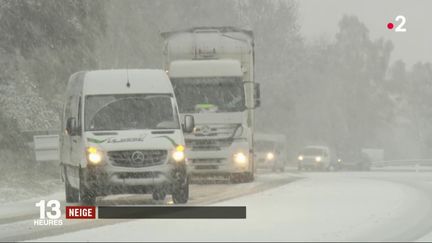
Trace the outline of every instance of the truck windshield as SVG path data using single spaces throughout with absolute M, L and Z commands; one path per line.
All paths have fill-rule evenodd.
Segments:
M 237 112 L 245 110 L 244 93 L 244 89 L 242 81 L 240 77 L 213 77 L 211 78 L 207 77 L 205 78 L 172 78 L 172 80 L 179 108 L 181 113 L 192 113 L 215 112 Z
M 146 129 L 178 129 L 179 125 L 178 118 L 172 102 L 171 95 L 142 95 L 128 94 L 126 95 L 94 95 L 86 96 L 85 105 L 85 131 L 123 130 Z

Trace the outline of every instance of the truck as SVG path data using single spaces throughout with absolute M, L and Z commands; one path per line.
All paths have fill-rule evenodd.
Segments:
M 137 69 L 132 70 L 124 69 L 117 70 L 99 70 L 78 72 L 71 76 L 66 89 L 62 123 L 62 132 L 60 138 L 60 159 L 62 177 L 65 184 L 66 202 L 71 203 L 80 202 L 84 204 L 95 204 L 98 196 L 127 193 L 152 194 L 154 200 L 163 200 L 167 194 L 171 194 L 174 202 L 179 204 L 186 203 L 189 197 L 189 177 L 186 163 L 184 133 L 191 132 L 194 126 L 193 116 L 184 116 L 184 121 L 180 123 L 180 118 L 174 93 L 172 86 L 164 70 Z
M 178 102 L 180 116 L 191 115 L 195 118 L 195 126 L 192 133 L 185 135 L 187 154 L 192 176 L 222 176 L 229 179 L 233 182 L 249 182 L 254 180 L 255 169 L 253 140 L 255 121 L 254 111 L 260 104 L 260 88 L 254 77 L 254 39 L 252 31 L 233 27 L 198 27 L 185 30 L 162 33 L 163 43 L 163 67 L 168 74 L 173 85 Z

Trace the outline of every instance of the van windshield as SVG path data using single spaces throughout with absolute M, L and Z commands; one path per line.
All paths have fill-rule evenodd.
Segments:
M 268 141 L 256 141 L 255 143 L 255 147 L 257 151 L 261 152 L 265 152 L 272 151 L 276 148 L 276 144 L 274 142 Z
M 306 156 L 315 156 L 324 154 L 324 150 L 319 148 L 305 148 L 304 150 L 303 148 L 302 154 Z
M 194 113 L 217 112 L 236 112 L 243 111 L 245 108 L 243 83 L 240 77 L 204 77 L 200 78 L 171 78 L 174 87 L 175 93 L 179 107 L 180 113 Z
M 86 96 L 85 103 L 85 131 L 124 130 L 147 129 L 179 129 L 179 123 L 177 114 L 170 95 L 144 95 L 129 94 L 125 95 L 94 95 Z

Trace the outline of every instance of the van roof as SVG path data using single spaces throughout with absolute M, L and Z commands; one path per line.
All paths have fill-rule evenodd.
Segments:
M 277 134 L 259 133 L 255 133 L 254 137 L 255 141 L 275 141 L 285 143 L 286 141 L 286 136 L 282 134 Z
M 145 93 L 155 93 L 162 94 L 173 93 L 173 88 L 167 75 L 163 70 L 145 69 L 118 69 L 114 70 L 103 70 L 89 71 L 85 73 L 83 87 L 83 95 L 100 94 L 112 94 Z M 129 80 L 130 87 L 126 86 Z
M 310 146 L 306 146 L 302 149 L 308 149 L 310 148 L 324 150 L 329 150 L 329 147 L 321 145 L 308 145 Z

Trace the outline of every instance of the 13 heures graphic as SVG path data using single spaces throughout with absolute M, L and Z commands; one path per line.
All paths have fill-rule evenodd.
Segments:
M 59 226 L 63 225 L 63 221 L 61 218 L 60 220 L 61 216 L 60 202 L 57 200 L 50 200 L 47 202 L 43 199 L 34 205 L 39 208 L 40 214 L 39 219 L 35 219 L 34 221 L 34 225 L 37 226 Z

